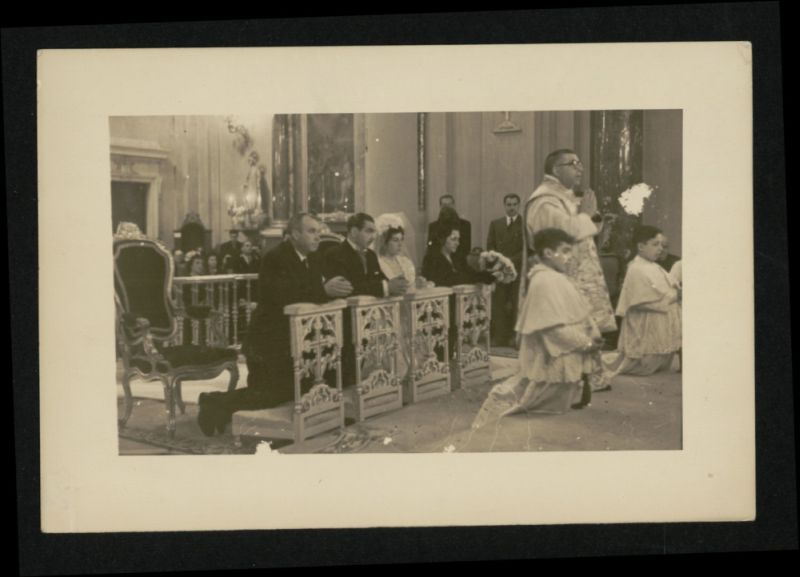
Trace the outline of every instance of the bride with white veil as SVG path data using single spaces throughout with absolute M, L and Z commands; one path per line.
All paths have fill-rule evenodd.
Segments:
M 413 228 L 403 212 L 398 213 L 386 213 L 379 216 L 375 219 L 376 235 L 374 246 L 382 271 L 388 280 L 402 275 L 408 283 L 409 289 L 413 290 L 417 278 L 415 266 L 409 255 L 407 245 L 409 241 L 413 244 L 413 238 L 409 239 L 408 235 L 413 235 Z

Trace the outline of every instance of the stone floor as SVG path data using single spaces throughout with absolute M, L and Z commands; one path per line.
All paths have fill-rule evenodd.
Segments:
M 520 414 L 503 418 L 480 429 L 472 429 L 471 424 L 492 385 L 488 384 L 461 390 L 369 419 L 361 423 L 348 422 L 344 430 L 323 434 L 299 444 L 283 441 L 271 443 L 272 449 L 285 453 L 390 453 L 445 452 L 658 450 L 681 449 L 681 373 L 669 372 L 646 377 L 619 376 L 614 379 L 612 391 L 595 394 L 591 406 L 561 415 Z M 171 439 L 164 434 L 165 415 L 161 387 L 156 383 L 133 382 L 136 407 L 127 426 L 120 434 L 119 452 L 124 455 L 250 453 L 258 450 L 259 439 L 236 439 L 230 432 L 210 438 L 203 437 L 196 424 L 196 400 L 200 392 L 225 389 L 228 379 L 224 376 L 212 381 L 184 383 L 184 398 L 187 402 L 187 413 L 179 416 L 175 438 Z M 493 381 L 497 382 L 515 373 L 517 362 L 515 357 L 492 356 Z M 246 381 L 246 368 L 243 364 L 240 386 Z

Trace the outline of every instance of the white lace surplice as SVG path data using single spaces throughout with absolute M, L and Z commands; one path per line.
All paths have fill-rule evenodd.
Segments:
M 515 375 L 493 388 L 472 426 L 479 427 L 502 416 L 522 411 L 559 414 L 565 412 L 581 397 L 582 377 L 597 371 L 595 355 L 584 352 L 593 339 L 600 339 L 600 333 L 591 315 L 590 306 L 568 278 L 540 263 L 532 269 L 530 286 L 521 310 L 516 329 L 522 334 L 519 356 L 519 370 Z
M 670 368 L 675 354 L 682 346 L 681 307 L 677 302 L 678 288 L 675 279 L 657 264 L 637 256 L 628 266 L 616 313 L 623 318 L 618 345 L 619 356 L 609 367 L 617 374 L 647 375 Z
M 565 273 L 576 285 L 590 305 L 593 317 L 601 332 L 615 331 L 617 327 L 611 305 L 608 289 L 594 242 L 594 237 L 599 231 L 588 215 L 578 212 L 577 200 L 571 191 L 563 186 L 556 178 L 548 175 L 540 186 L 534 191 L 526 216 L 528 237 L 531 242 L 535 233 L 546 228 L 555 228 L 563 230 L 573 237 L 576 242 L 573 248 L 573 256 Z

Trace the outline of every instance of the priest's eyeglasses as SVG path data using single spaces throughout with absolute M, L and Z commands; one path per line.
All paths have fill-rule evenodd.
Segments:
M 573 168 L 582 167 L 583 167 L 583 163 L 580 160 L 576 159 L 566 163 L 560 163 L 555 166 L 572 166 Z

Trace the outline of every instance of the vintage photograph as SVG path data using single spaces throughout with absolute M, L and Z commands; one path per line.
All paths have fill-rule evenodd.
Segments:
M 755 514 L 752 292 L 752 237 L 752 131 L 750 48 L 744 43 L 671 44 L 513 45 L 46 51 L 39 57 L 38 172 L 42 527 L 45 532 L 163 531 L 522 525 L 752 519 Z
M 680 109 L 640 109 L 312 113 L 260 113 L 209 115 L 112 116 L 108 117 L 110 225 L 113 246 L 115 345 L 117 391 L 119 456 L 192 455 L 622 451 L 683 450 L 682 240 L 684 111 Z

